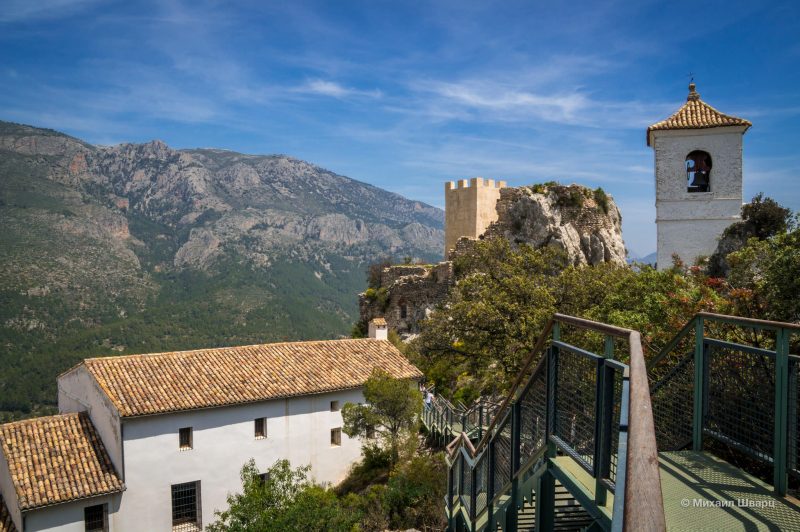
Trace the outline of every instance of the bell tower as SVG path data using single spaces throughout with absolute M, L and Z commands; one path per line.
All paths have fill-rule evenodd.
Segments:
M 711 255 L 716 248 L 719 237 L 728 226 L 740 219 L 742 200 L 742 155 L 743 135 L 752 124 L 747 120 L 723 114 L 701 100 L 694 83 L 690 83 L 686 102 L 674 115 L 647 128 L 647 144 L 654 149 L 656 189 L 657 269 L 671 268 L 673 254 L 677 254 L 687 264 L 693 264 L 698 257 Z

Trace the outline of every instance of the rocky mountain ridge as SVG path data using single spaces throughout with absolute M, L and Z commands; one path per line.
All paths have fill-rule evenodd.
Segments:
M 0 329 L 0 411 L 22 411 L 43 397 L 16 399 L 27 394 L 14 379 L 31 372 L 41 377 L 44 390 L 61 370 L 83 356 L 120 352 L 139 352 L 278 340 L 333 337 L 347 333 L 357 317 L 356 294 L 362 289 L 367 265 L 382 257 L 414 257 L 427 260 L 438 255 L 443 244 L 443 211 L 284 155 L 259 156 L 214 149 L 176 150 L 158 140 L 145 143 L 98 147 L 59 132 L 0 121 Z

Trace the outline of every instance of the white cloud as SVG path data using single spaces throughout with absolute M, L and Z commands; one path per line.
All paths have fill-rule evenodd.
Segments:
M 296 92 L 315 94 L 342 99 L 352 97 L 380 98 L 383 94 L 378 90 L 362 90 L 346 87 L 336 82 L 316 79 L 318 80 L 311 80 L 304 85 L 298 88 Z

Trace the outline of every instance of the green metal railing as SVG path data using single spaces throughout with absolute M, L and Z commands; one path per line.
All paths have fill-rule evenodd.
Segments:
M 798 437 L 798 417 L 800 410 L 798 387 L 799 357 L 789 353 L 790 337 L 800 332 L 800 325 L 699 312 L 650 363 L 649 371 L 653 384 L 652 398 L 659 451 L 677 450 L 691 446 L 692 450 L 709 450 L 716 453 L 721 449 L 742 454 L 753 464 L 772 468 L 772 483 L 777 496 L 786 495 L 790 476 L 800 481 L 800 441 Z
M 424 424 L 438 436 L 448 442 L 463 432 L 474 440 L 482 439 L 486 427 L 494 416 L 499 406 L 497 402 L 481 397 L 469 407 L 459 402 L 456 406 L 444 398 L 435 394 L 429 404 L 425 402 L 422 414 Z
M 450 530 L 517 530 L 518 513 L 524 509 L 534 509 L 537 530 L 551 530 L 557 519 L 555 493 L 557 483 L 565 487 L 586 512 L 591 525 L 609 530 L 665 530 L 663 506 L 651 502 L 661 500 L 660 483 L 647 380 L 639 336 L 636 332 L 578 318 L 556 314 L 548 323 L 504 402 L 498 408 L 479 442 L 465 430 L 457 434 L 456 409 L 445 402 L 427 409 L 424 415 L 425 425 L 436 430 L 450 430 L 455 437 L 448 447 L 448 493 L 445 504 Z M 604 335 L 604 350 L 599 354 L 561 340 L 561 333 L 564 326 Z M 615 339 L 627 340 L 630 366 L 613 359 Z M 461 426 L 469 428 L 462 411 Z M 589 486 L 577 477 L 591 478 Z M 629 449 L 637 450 L 634 457 Z

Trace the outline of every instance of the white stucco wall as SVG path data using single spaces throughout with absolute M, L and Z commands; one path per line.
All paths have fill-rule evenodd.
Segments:
M 19 501 L 11 478 L 10 469 L 7 461 L 1 448 L 0 449 L 0 493 L 15 525 L 18 530 L 22 531 L 22 516 L 19 507 Z
M 341 408 L 347 402 L 364 402 L 363 395 L 360 389 L 276 401 L 122 420 L 127 489 L 121 501 L 118 521 L 122 524 L 121 531 L 171 530 L 171 485 L 200 480 L 201 487 L 202 522 L 204 526 L 214 521 L 214 511 L 227 508 L 226 494 L 241 491 L 240 469 L 247 460 L 254 458 L 260 470 L 264 471 L 279 459 L 288 459 L 294 467 L 308 464 L 312 466 L 311 474 L 317 482 L 335 483 L 343 479 L 351 466 L 360 456 L 360 442 L 342 434 L 340 447 L 330 446 L 330 429 L 342 426 L 341 411 L 330 412 L 330 402 L 337 399 Z M 179 428 L 193 427 L 193 449 L 184 451 L 179 450 Z M 267 439 L 254 439 L 254 419 L 267 417 Z
M 115 532 L 121 529 L 117 512 L 120 501 L 120 494 L 105 496 L 95 497 L 78 501 L 60 504 L 30 511 L 25 513 L 25 525 L 24 532 L 85 532 L 84 507 L 108 503 L 108 523 L 110 532 Z M 148 530 L 143 527 L 137 530 Z
M 122 450 L 122 441 L 120 427 L 120 418 L 117 410 L 84 366 L 78 366 L 58 377 L 58 404 L 60 413 L 80 412 L 86 411 L 103 443 L 118 474 L 122 477 L 124 468 Z
M 726 227 L 740 219 L 742 200 L 742 142 L 744 126 L 705 129 L 656 131 L 652 133 L 652 143 L 655 155 L 657 244 L 657 260 L 659 270 L 672 266 L 671 254 L 676 253 L 688 264 L 692 264 L 697 257 L 714 253 L 719 238 Z M 712 168 L 710 176 L 710 191 L 706 193 L 688 193 L 685 163 L 686 155 L 695 150 L 707 151 L 712 157 Z

